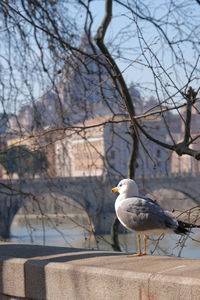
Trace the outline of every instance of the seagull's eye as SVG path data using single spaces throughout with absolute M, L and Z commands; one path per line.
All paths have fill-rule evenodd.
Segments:
M 123 184 L 118 185 L 121 187 L 122 185 Z

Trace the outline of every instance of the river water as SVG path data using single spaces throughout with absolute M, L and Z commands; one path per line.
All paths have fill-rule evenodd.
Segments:
M 55 220 L 50 224 L 49 222 L 43 223 L 37 220 L 29 220 L 22 218 L 18 218 L 18 220 L 13 222 L 11 229 L 11 241 L 14 242 L 28 244 L 39 244 L 55 246 L 60 246 L 84 248 L 107 250 L 112 250 L 110 235 L 103 235 L 95 237 L 87 232 L 83 221 L 81 226 L 78 224 L 82 222 L 81 218 L 77 223 L 78 218 L 76 217 L 73 219 L 62 222 L 59 220 Z M 181 237 L 177 235 L 169 235 L 161 236 L 159 242 L 158 240 L 159 236 L 150 237 L 148 244 L 148 253 L 152 253 L 156 255 L 171 255 L 194 258 L 200 258 L 200 229 L 193 229 L 189 237 Z M 123 251 L 128 252 L 135 252 L 137 248 L 136 237 L 134 233 L 119 234 L 120 245 Z

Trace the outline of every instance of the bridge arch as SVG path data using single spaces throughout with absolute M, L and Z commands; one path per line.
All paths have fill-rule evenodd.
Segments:
M 93 232 L 96 234 L 104 232 L 110 232 L 111 225 L 113 220 L 114 208 L 114 203 L 112 198 L 111 187 L 110 183 L 106 183 L 102 178 L 71 178 L 57 178 L 53 179 L 45 180 L 40 179 L 12 180 L 12 188 L 15 190 L 21 190 L 23 194 L 34 198 L 38 198 L 42 195 L 50 193 L 62 195 L 65 197 L 69 197 L 81 205 L 86 211 L 90 219 L 90 223 L 93 224 Z M 10 191 L 5 187 L 10 185 L 10 181 L 4 180 L 1 187 L 1 192 Z M 0 226 L 0 235 L 4 237 L 9 237 L 9 231 L 4 232 L 3 226 Z M 17 204 L 17 211 L 13 211 L 13 217 L 17 212 L 23 204 L 20 200 Z M 15 194 L 12 195 L 13 202 L 15 202 Z
M 42 226 L 44 226 L 44 232 L 49 232 L 53 235 L 55 239 L 60 237 L 61 239 L 63 236 L 63 244 L 65 240 L 70 246 L 70 239 L 67 238 L 67 235 L 70 230 L 74 233 L 76 231 L 77 233 L 82 232 L 83 237 L 88 233 L 93 231 L 93 227 L 94 225 L 90 217 L 84 207 L 79 203 L 75 200 L 68 196 L 57 193 L 52 194 L 45 193 L 41 194 L 39 192 L 33 201 L 29 198 L 24 199 L 14 217 L 10 225 L 12 234 L 17 236 L 19 232 L 20 227 L 25 236 L 29 235 L 34 237 L 33 239 L 37 238 L 38 232 L 42 230 Z M 49 238 L 47 233 L 47 239 Z M 26 226 L 28 229 L 27 231 Z
M 200 204 L 200 190 L 199 188 L 200 178 L 199 176 L 193 177 L 189 176 L 175 177 L 176 176 L 168 177 L 164 177 L 160 177 L 148 178 L 148 179 L 144 181 L 140 180 L 139 182 L 141 189 L 144 193 L 148 193 L 149 191 L 153 191 L 163 189 L 176 191 L 182 193 L 197 204 Z
M 196 206 L 195 198 L 194 200 L 190 195 L 183 192 L 178 189 L 168 189 L 164 188 L 156 189 L 158 188 L 151 190 L 151 193 L 147 193 L 147 195 L 146 196 L 151 198 L 155 200 L 165 209 L 170 211 L 173 210 L 181 211 L 189 209 Z
M 41 187 L 37 185 L 37 192 L 36 196 L 45 192 L 49 192 L 63 195 L 71 198 L 81 205 L 86 211 L 90 219 L 92 225 L 93 223 L 93 230 L 94 234 L 110 232 L 111 225 L 113 220 L 114 210 L 114 203 L 112 199 L 111 187 L 110 183 L 105 182 L 105 180 L 101 178 L 92 177 L 90 178 L 66 178 L 56 179 L 50 188 L 48 184 L 41 184 Z M 35 188 L 33 185 L 33 191 Z

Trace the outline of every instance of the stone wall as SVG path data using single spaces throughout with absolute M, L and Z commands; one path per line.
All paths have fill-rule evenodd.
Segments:
M 185 299 L 190 300 L 198 300 L 200 293 L 200 260 L 158 256 L 148 256 L 128 258 L 125 253 L 111 252 L 69 248 L 10 244 L 0 244 L 0 295 L 2 300 L 20 299 L 49 300 L 120 300 L 124 299 L 139 300 L 181 300 Z

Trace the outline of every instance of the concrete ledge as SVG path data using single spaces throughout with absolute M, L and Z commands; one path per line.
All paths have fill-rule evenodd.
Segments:
M 115 252 L 95 251 L 71 248 L 38 246 L 11 244 L 0 244 L 0 295 L 0 299 L 8 299 L 15 298 L 45 300 L 43 299 L 54 300 L 116 300 L 128 299 L 135 300 L 181 300 L 185 299 L 190 300 L 200 300 L 200 260 L 156 256 L 152 256 L 129 258 L 126 255 Z

